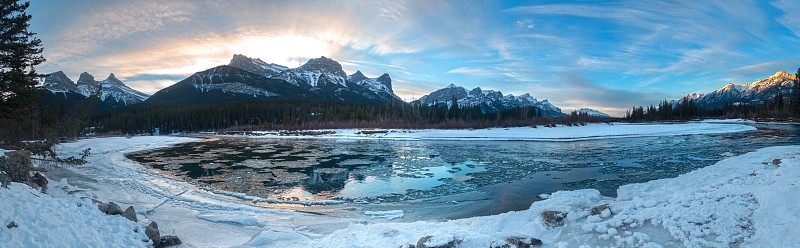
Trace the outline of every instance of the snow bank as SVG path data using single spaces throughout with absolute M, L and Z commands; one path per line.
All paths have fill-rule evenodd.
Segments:
M 712 134 L 754 131 L 756 127 L 738 124 L 708 123 L 651 124 L 613 123 L 615 124 L 591 124 L 584 126 L 559 126 L 554 128 L 542 127 L 535 128 L 531 127 L 497 128 L 461 130 L 443 130 L 437 129 L 415 130 L 382 130 L 378 131 L 372 130 L 366 134 L 362 133 L 360 129 L 317 130 L 333 132 L 329 134 L 302 136 L 282 136 L 274 132 L 255 132 L 259 137 L 278 138 L 358 139 L 414 140 L 507 140 L 512 141 L 516 140 L 525 141 L 568 141 L 613 138 L 686 135 L 701 134 Z
M 58 198 L 43 194 L 24 184 L 12 183 L 8 189 L 0 188 L 0 225 L 0 246 L 5 247 L 145 247 L 152 244 L 144 233 L 144 228 L 142 224 L 132 222 L 121 216 L 109 216 L 101 213 L 91 201 L 74 198 Z M 10 229 L 5 227 L 12 221 L 18 226 Z
M 478 217 L 440 222 L 353 224 L 319 239 L 311 240 L 310 247 L 366 247 L 396 247 L 416 243 L 420 238 L 430 235 L 437 239 L 460 240 L 459 247 L 486 247 L 505 244 L 507 237 L 537 238 L 543 241 L 545 247 L 614 246 L 641 247 L 726 247 L 739 245 L 746 247 L 792 247 L 800 243 L 800 194 L 800 146 L 767 148 L 721 161 L 714 165 L 673 178 L 622 186 L 616 199 L 603 197 L 594 189 L 555 192 L 545 200 L 533 203 L 531 209 L 492 216 Z M 559 211 L 567 214 L 564 226 L 548 227 L 540 216 L 545 211 Z M 593 216 L 591 208 L 604 205 L 611 207 Z

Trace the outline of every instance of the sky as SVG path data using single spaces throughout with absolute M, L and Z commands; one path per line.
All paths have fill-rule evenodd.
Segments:
M 133 88 L 151 94 L 199 71 L 228 63 L 233 54 L 240 54 L 291 67 L 297 67 L 309 59 L 324 56 L 338 60 L 349 75 L 359 70 L 369 77 L 390 73 L 395 93 L 409 101 L 450 84 L 471 88 L 492 89 L 515 95 L 529 93 L 540 100 L 546 99 L 566 111 L 586 107 L 619 116 L 632 106 L 655 104 L 666 99 L 677 99 L 688 93 L 707 93 L 728 83 L 748 82 L 771 75 L 780 70 L 795 72 L 800 65 L 800 5 L 791 0 L 759 1 L 738 0 L 734 1 L 470 1 L 402 0 L 290 1 L 210 0 L 130 1 L 84 0 L 68 1 L 36 0 L 27 11 L 33 16 L 30 29 L 43 41 L 46 62 L 36 68 L 43 73 L 63 71 L 74 81 L 82 71 L 88 72 L 100 80 L 112 73 Z

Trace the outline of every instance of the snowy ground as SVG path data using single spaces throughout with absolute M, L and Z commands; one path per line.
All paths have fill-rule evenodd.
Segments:
M 57 149 L 69 157 L 88 147 L 92 150 L 89 164 L 64 170 L 54 169 L 51 177 L 66 178 L 70 183 L 90 190 L 72 194 L 54 194 L 55 198 L 38 194 L 19 185 L 12 185 L 11 192 L 0 188 L 0 209 L 17 209 L 13 211 L 0 211 L 0 221 L 32 222 L 37 224 L 0 232 L 0 240 L 10 240 L 14 247 L 28 247 L 32 239 L 41 245 L 59 241 L 74 246 L 96 242 L 119 242 L 114 245 L 97 246 L 144 246 L 141 234 L 128 231 L 153 220 L 158 221 L 162 234 L 179 236 L 188 247 L 396 247 L 417 242 L 421 237 L 432 235 L 431 241 L 445 243 L 460 239 L 459 247 L 486 247 L 504 244 L 507 236 L 542 239 L 545 247 L 614 246 L 649 247 L 726 247 L 736 245 L 751 247 L 785 247 L 800 244 L 800 197 L 796 194 L 800 180 L 800 147 L 773 147 L 724 160 L 714 165 L 674 178 L 624 186 L 619 189 L 617 198 L 608 198 L 591 189 L 553 193 L 547 200 L 536 202 L 527 210 L 496 215 L 438 222 L 403 223 L 402 213 L 397 211 L 363 213 L 365 217 L 346 218 L 267 208 L 241 200 L 246 197 L 196 187 L 184 181 L 168 178 L 148 170 L 124 157 L 125 153 L 160 147 L 196 139 L 175 137 L 90 138 L 61 145 Z M 714 133 L 752 130 L 748 126 L 725 124 L 617 125 L 598 135 L 638 135 L 625 130 L 652 130 L 642 135 L 671 135 L 692 133 L 689 127 L 700 128 L 702 133 Z M 141 223 L 133 224 L 118 216 L 102 216 L 77 196 L 135 206 Z M 539 216 L 547 209 L 568 213 L 564 226 L 546 227 Z M 569 138 L 598 136 L 571 130 L 549 138 Z M 602 204 L 610 205 L 610 210 L 598 215 L 590 215 L 590 208 Z M 74 230 L 84 230 L 88 233 L 108 233 L 113 239 L 74 234 Z M 445 132 L 427 131 L 418 131 L 437 138 Z M 488 138 L 491 131 L 458 131 L 459 133 L 480 132 Z M 53 228 L 60 223 L 72 221 L 67 228 Z M 46 209 L 32 214 L 24 209 Z M 81 213 L 82 217 L 72 217 L 74 212 Z M 558 127 L 566 129 L 583 127 Z
M 354 139 L 418 140 L 508 140 L 531 141 L 570 141 L 596 139 L 635 137 L 727 133 L 757 130 L 753 126 L 725 123 L 690 123 L 668 124 L 640 124 L 614 123 L 612 124 L 590 124 L 586 126 L 559 126 L 555 128 L 541 127 L 536 128 L 528 127 L 498 128 L 459 130 L 443 130 L 439 129 L 417 130 L 379 130 L 383 133 L 374 133 L 377 130 L 371 130 L 373 133 L 363 134 L 360 129 L 345 129 L 321 130 L 335 133 L 313 136 L 282 136 L 274 132 L 254 132 L 263 137 L 278 137 Z

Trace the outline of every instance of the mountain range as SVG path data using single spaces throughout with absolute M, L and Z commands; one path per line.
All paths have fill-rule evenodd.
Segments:
M 157 92 L 145 102 L 149 104 L 216 102 L 274 98 L 334 100 L 372 104 L 383 104 L 395 101 L 402 101 L 392 90 L 391 79 L 388 74 L 384 74 L 377 78 L 368 78 L 358 71 L 350 75 L 346 74 L 339 63 L 332 59 L 326 57 L 314 58 L 297 68 L 290 68 L 237 54 L 233 56 L 229 64 L 219 66 L 203 71 L 195 73 L 187 78 Z
M 62 97 L 65 99 L 77 100 L 84 98 L 95 96 L 99 98 L 101 102 L 111 108 L 123 107 L 143 103 L 149 96 L 149 95 L 133 89 L 127 86 L 112 73 L 105 79 L 101 81 L 96 81 L 93 75 L 86 72 L 81 73 L 77 82 L 74 82 L 61 71 L 53 73 L 46 77 L 42 87 L 50 92 L 56 97 Z
M 718 108 L 723 106 L 728 103 L 735 104 L 750 104 L 759 105 L 766 101 L 774 99 L 779 93 L 784 97 L 789 97 L 791 93 L 793 82 L 796 78 L 796 74 L 790 74 L 785 71 L 779 71 L 765 78 L 756 80 L 752 82 L 735 84 L 729 83 L 713 91 L 706 94 L 692 93 L 685 95 L 684 97 L 704 108 Z M 673 100 L 673 105 L 677 104 L 679 100 Z
M 482 90 L 480 86 L 468 91 L 463 87 L 450 84 L 449 86 L 432 92 L 411 103 L 429 106 L 436 104 L 450 106 L 454 100 L 458 103 L 459 107 L 466 107 L 479 106 L 482 112 L 487 113 L 522 107 L 536 107 L 542 110 L 544 116 L 561 116 L 565 114 L 560 109 L 546 100 L 539 101 L 527 93 L 519 96 L 515 96 L 510 94 L 504 96 L 501 91 L 489 90 Z

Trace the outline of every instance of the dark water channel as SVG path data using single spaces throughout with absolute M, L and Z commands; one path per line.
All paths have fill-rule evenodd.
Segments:
M 713 164 L 722 159 L 770 146 L 800 144 L 800 125 L 754 124 L 759 130 L 745 133 L 606 139 L 566 142 L 452 141 L 410 141 L 252 138 L 216 137 L 200 142 L 182 144 L 172 147 L 128 155 L 128 157 L 160 172 L 214 188 L 267 198 L 304 201 L 335 199 L 358 203 L 399 203 L 434 197 L 450 196 L 479 191 L 492 202 L 479 215 L 526 209 L 542 194 L 562 190 L 597 188 L 603 195 L 614 196 L 619 185 L 672 177 Z

